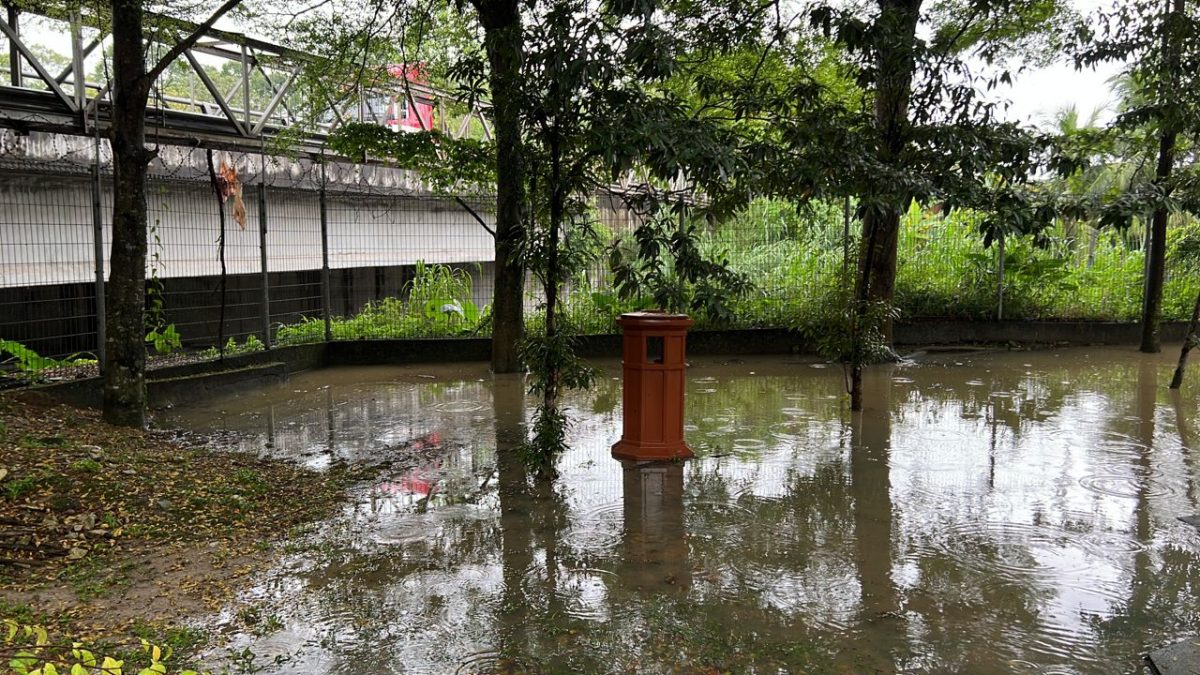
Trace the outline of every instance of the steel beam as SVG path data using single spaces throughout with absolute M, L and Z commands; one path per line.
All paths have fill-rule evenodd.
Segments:
M 0 32 L 6 33 L 11 45 L 15 45 L 17 49 L 34 69 L 37 74 L 58 97 L 74 112 L 79 110 L 72 98 L 67 96 L 53 76 L 49 73 L 36 57 L 20 39 L 16 31 L 7 21 L 0 19 Z
M 300 72 L 300 68 L 294 69 L 289 75 L 280 88 L 276 88 L 273 83 L 263 70 L 259 69 L 265 79 L 268 85 L 275 93 L 273 97 L 262 114 L 260 119 L 251 130 L 251 133 L 256 136 L 260 135 L 268 120 L 278 106 L 282 103 L 292 84 Z M 290 110 L 287 110 L 286 104 L 283 105 L 285 109 L 290 115 Z
M 202 66 L 195 58 L 190 50 L 184 50 L 184 55 L 202 82 L 209 91 L 224 114 L 240 135 L 245 136 L 249 135 L 227 103 L 219 90 L 208 75 Z

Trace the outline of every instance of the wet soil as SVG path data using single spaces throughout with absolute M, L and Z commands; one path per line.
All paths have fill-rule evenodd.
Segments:
M 53 625 L 60 638 L 136 643 L 135 635 L 163 637 L 194 619 L 213 613 L 274 559 L 274 544 L 304 525 L 328 518 L 343 500 L 345 487 L 362 479 L 351 466 L 336 472 L 313 472 L 289 462 L 215 448 L 205 436 L 168 431 L 136 431 L 108 426 L 94 411 L 65 406 L 29 393 L 0 395 L 0 618 L 19 618 Z M 194 634 L 187 648 L 204 641 Z

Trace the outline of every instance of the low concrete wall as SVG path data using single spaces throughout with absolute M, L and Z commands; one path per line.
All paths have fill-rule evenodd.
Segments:
M 925 320 L 900 323 L 895 326 L 895 344 L 906 345 L 954 344 L 992 344 L 1051 345 L 1065 344 L 1082 345 L 1137 345 L 1140 341 L 1140 326 L 1133 323 L 1067 321 L 994 321 Z M 1184 322 L 1170 322 L 1162 325 L 1160 334 L 1163 342 L 1179 342 L 1183 340 L 1188 325 Z
M 276 348 L 269 351 L 233 356 L 224 360 L 184 364 L 150 371 L 148 381 L 152 408 L 252 384 L 284 379 L 293 372 L 331 366 L 489 361 L 491 353 L 490 338 L 415 339 L 338 341 Z M 1015 321 L 995 322 L 932 320 L 896 324 L 895 343 L 901 346 L 975 344 L 1038 346 L 1069 345 L 1136 345 L 1141 337 L 1138 325 L 1125 323 Z M 719 331 L 697 331 L 688 336 L 688 354 L 694 356 L 812 353 L 811 347 L 801 334 L 781 328 Z M 99 405 L 101 397 L 100 377 L 38 387 L 42 391 L 82 405 Z M 613 358 L 621 355 L 621 335 L 580 336 L 577 349 L 584 358 Z M 1164 323 L 1161 333 L 1164 342 L 1181 342 L 1187 328 L 1184 323 Z
M 266 381 L 284 379 L 291 373 L 325 366 L 327 345 L 322 343 L 275 348 L 268 352 L 258 352 L 233 356 L 220 361 L 203 361 L 153 369 L 147 372 L 147 389 L 151 407 L 155 408 L 170 405 L 180 400 L 197 398 L 237 388 L 248 382 L 255 384 Z M 102 403 L 102 377 L 91 377 L 35 387 L 41 392 L 72 404 L 89 407 L 99 407 Z
M 255 365 L 237 369 L 225 370 L 213 373 L 201 373 L 163 379 L 152 380 L 147 383 L 148 396 L 153 408 L 161 408 L 195 400 L 219 393 L 255 388 L 260 386 L 285 382 L 288 378 L 289 372 L 287 364 L 277 362 Z
M 489 361 L 491 357 L 491 338 L 442 338 L 438 339 L 375 340 L 337 341 L 328 343 L 325 355 L 325 366 L 351 365 L 366 365 Z

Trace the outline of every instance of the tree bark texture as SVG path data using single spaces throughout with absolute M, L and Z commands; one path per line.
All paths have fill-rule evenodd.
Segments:
M 1165 206 L 1160 206 L 1153 211 L 1147 256 L 1146 279 L 1141 318 L 1142 335 L 1140 349 L 1146 353 L 1157 353 L 1161 350 L 1160 333 L 1160 325 L 1162 317 L 1162 300 L 1165 278 L 1166 241 L 1169 212 Z M 1158 161 L 1156 169 L 1156 181 L 1161 183 L 1170 178 L 1173 169 L 1176 141 L 1176 134 L 1172 131 L 1166 131 L 1161 135 Z
M 144 376 L 146 359 L 144 316 L 145 306 L 145 274 L 147 243 L 147 215 L 146 182 L 151 154 L 145 149 L 145 111 L 148 95 L 144 56 L 142 3 L 138 0 L 112 0 L 113 65 L 113 113 L 111 133 L 114 170 L 114 194 L 109 282 L 106 289 L 106 329 L 103 406 L 104 418 L 111 424 L 143 428 L 145 421 L 146 397 Z
M 523 32 L 519 6 L 515 0 L 472 0 L 485 31 L 485 48 L 489 62 L 493 117 L 497 147 L 497 175 L 494 290 L 492 310 L 493 323 L 492 370 L 498 373 L 518 372 L 521 368 L 517 347 L 523 335 L 524 266 L 520 258 L 525 236 L 525 168 L 521 132 L 519 92 L 523 59 Z
M 877 22 L 879 33 L 876 55 L 875 123 L 878 134 L 878 156 L 881 164 L 899 169 L 898 163 L 909 136 L 909 110 L 915 66 L 914 45 L 922 0 L 879 0 L 880 14 Z M 898 237 L 901 215 L 908 201 L 903 195 L 888 195 L 877 207 L 868 209 L 863 220 L 863 244 L 859 268 L 862 300 L 869 302 L 891 302 L 894 297 L 897 262 Z M 893 331 L 891 318 L 885 318 L 882 328 L 886 340 L 890 345 Z
M 1169 212 L 1165 205 L 1161 205 L 1153 211 L 1147 256 L 1146 276 L 1141 317 L 1141 351 L 1147 353 L 1158 353 L 1161 349 L 1159 329 L 1162 317 L 1162 298 L 1165 276 L 1166 241 Z M 1180 46 L 1176 34 L 1171 28 L 1173 19 L 1181 15 L 1183 11 L 1183 0 L 1171 0 L 1170 11 L 1166 14 L 1162 30 L 1163 37 L 1164 69 L 1160 86 L 1159 103 L 1165 104 L 1164 96 L 1175 96 L 1175 92 L 1164 94 L 1176 86 Z M 1176 123 L 1170 119 L 1162 119 L 1160 123 L 1159 151 L 1154 183 L 1161 186 L 1170 179 L 1174 166 L 1177 136 Z

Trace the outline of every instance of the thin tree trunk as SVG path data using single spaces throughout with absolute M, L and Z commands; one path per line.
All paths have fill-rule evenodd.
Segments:
M 103 410 L 106 421 L 122 426 L 143 427 L 145 423 L 146 396 L 144 377 L 146 358 L 144 314 L 145 306 L 145 275 L 147 244 L 147 215 L 146 182 L 151 154 L 145 148 L 145 110 L 148 96 L 142 30 L 143 18 L 142 3 L 138 0 L 112 0 L 113 61 L 113 102 L 111 138 L 114 168 L 114 196 L 110 272 L 106 298 L 106 334 L 104 374 Z
M 518 372 L 521 368 L 517 347 L 523 335 L 524 266 L 520 257 L 524 241 L 525 165 L 521 136 L 519 95 L 523 57 L 523 34 L 519 4 L 514 0 L 472 0 L 485 31 L 484 44 L 490 67 L 490 83 L 497 150 L 497 176 L 494 289 L 492 311 L 493 322 L 492 369 L 496 373 Z
M 1088 253 L 1086 263 L 1086 268 L 1091 269 L 1095 263 L 1095 254 L 1100 234 L 1099 227 L 1092 227 L 1089 234 L 1089 240 Z
M 1165 261 L 1167 230 L 1169 211 L 1165 206 L 1160 206 L 1153 212 L 1147 257 L 1146 281 L 1141 320 L 1142 335 L 1140 348 L 1142 352 L 1155 353 L 1161 351 L 1160 332 L 1160 325 L 1162 318 L 1162 299 L 1165 277 Z M 1162 133 L 1155 181 L 1160 183 L 1170 178 L 1173 169 L 1176 139 L 1176 134 L 1172 131 Z
M 547 265 L 546 278 L 546 315 L 545 330 L 547 343 L 551 345 L 557 334 L 557 303 L 559 287 L 558 253 L 559 245 L 558 239 L 564 212 L 564 197 L 561 182 L 561 161 L 557 139 L 551 138 L 551 184 Z M 544 407 L 548 410 L 553 410 L 557 404 L 559 384 L 559 364 L 555 362 L 546 363 L 547 385 L 544 392 Z M 552 360 L 556 352 L 552 347 L 545 351 Z
M 1178 362 L 1171 382 L 1169 386 L 1170 389 L 1177 389 L 1181 387 L 1185 372 L 1186 364 L 1190 352 L 1197 342 L 1197 331 L 1200 326 L 1200 294 L 1198 294 L 1193 310 Z
M 1140 349 L 1146 353 L 1158 353 L 1161 349 L 1159 329 L 1162 318 L 1162 298 L 1165 275 L 1166 238 L 1169 212 L 1165 205 L 1161 205 L 1153 211 L 1147 258 L 1147 264 L 1141 320 L 1142 335 Z M 1163 89 L 1169 89 L 1174 86 L 1175 72 L 1178 68 L 1178 39 L 1170 29 L 1170 20 L 1183 12 L 1183 0 L 1171 0 L 1171 9 L 1163 26 L 1163 48 L 1166 53 L 1165 71 L 1162 75 Z M 1155 183 L 1160 186 L 1170 179 L 1174 164 L 1176 144 L 1176 124 L 1172 121 L 1163 118 L 1155 179 Z M 1166 103 L 1160 93 L 1158 104 Z

